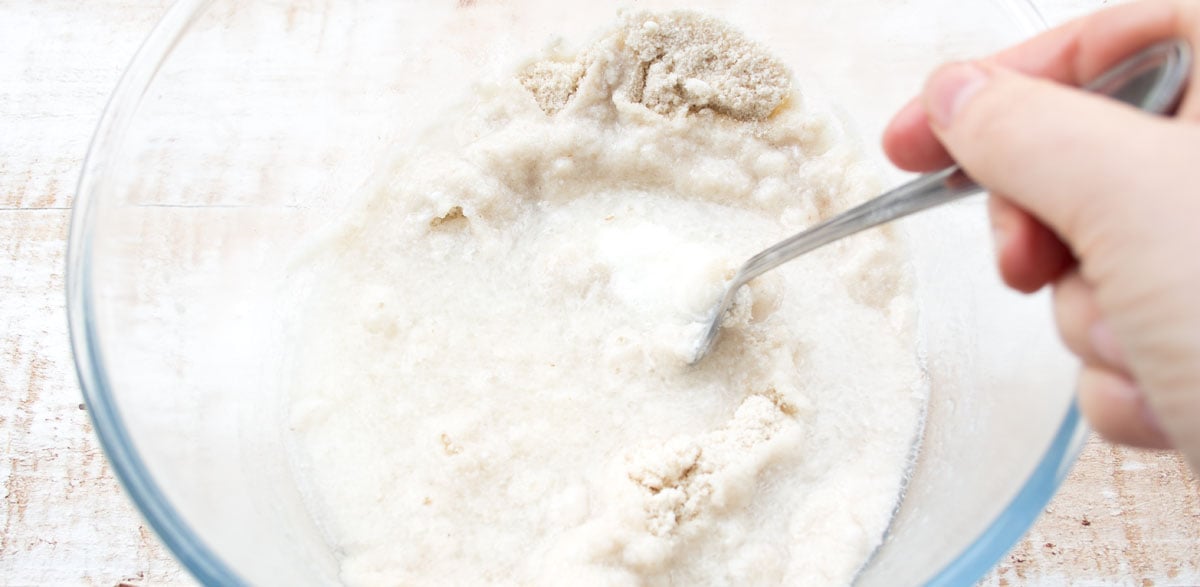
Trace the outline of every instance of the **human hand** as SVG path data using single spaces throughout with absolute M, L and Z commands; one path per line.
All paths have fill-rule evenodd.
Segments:
M 910 171 L 932 171 L 956 162 L 974 179 L 992 192 L 989 203 L 1000 272 L 1007 285 L 1027 293 L 1052 284 L 1057 325 L 1065 344 L 1083 361 L 1078 388 L 1080 407 L 1094 428 L 1110 440 L 1138 446 L 1181 449 L 1194 470 L 1200 472 L 1200 66 L 1194 65 L 1189 89 L 1174 119 L 1155 117 L 1114 101 L 1075 89 L 1126 57 L 1157 41 L 1182 37 L 1200 51 L 1200 2 L 1157 0 L 1119 6 L 1067 24 L 986 59 L 945 65 L 931 76 L 922 93 L 895 116 L 884 135 L 884 149 L 895 164 Z

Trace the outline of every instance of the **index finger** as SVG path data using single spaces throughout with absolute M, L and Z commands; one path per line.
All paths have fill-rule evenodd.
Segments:
M 1157 0 L 1121 5 L 1072 21 L 983 59 L 1020 72 L 1074 86 L 1085 84 L 1122 59 L 1155 42 L 1170 38 L 1187 38 L 1195 47 L 1200 39 L 1200 9 L 1195 2 Z M 930 128 L 922 98 L 918 95 L 897 113 L 884 131 L 883 148 L 890 159 L 902 169 L 919 172 L 932 171 L 952 164 L 953 160 L 938 141 Z M 1186 96 L 1178 112 L 1181 117 L 1194 117 L 1200 113 L 1200 93 L 1193 92 Z M 1193 70 L 1192 79 L 1200 79 L 1200 71 Z M 1200 61 L 1192 67 L 1200 68 Z

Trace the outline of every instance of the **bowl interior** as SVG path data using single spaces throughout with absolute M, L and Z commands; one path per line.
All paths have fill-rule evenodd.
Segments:
M 289 331 L 282 311 L 293 292 L 280 290 L 297 249 L 348 205 L 346 195 L 366 181 L 393 143 L 408 140 L 445 106 L 447 87 L 466 94 L 472 80 L 502 71 L 556 37 L 590 39 L 617 13 L 613 3 L 531 0 L 396 3 L 390 1 L 246 3 L 196 0 L 177 3 L 132 64 L 102 121 L 81 182 L 71 246 L 71 320 L 80 373 L 97 428 L 119 475 L 156 530 L 199 579 L 219 583 L 337 583 L 337 562 L 296 485 L 283 416 Z M 861 585 L 974 581 L 1002 555 L 1036 517 L 1073 457 L 1079 434 L 1072 407 L 1073 363 L 1057 342 L 1046 297 L 1017 295 L 1004 289 L 995 274 L 983 199 L 975 198 L 901 222 L 914 250 L 922 357 L 932 388 L 921 449 L 887 539 L 858 578 Z M 1031 34 L 1041 22 L 1026 2 L 934 0 L 914 1 L 650 0 L 628 4 L 645 8 L 697 7 L 720 15 L 784 56 L 805 96 L 835 114 L 886 171 L 877 143 L 886 119 L 918 89 L 927 71 L 944 60 L 980 55 Z M 888 170 L 890 183 L 905 176 Z

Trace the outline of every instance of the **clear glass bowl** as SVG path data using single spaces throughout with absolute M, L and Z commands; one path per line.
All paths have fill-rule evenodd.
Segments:
M 337 584 L 337 563 L 298 492 L 287 452 L 282 404 L 287 332 L 277 312 L 288 258 L 307 236 L 337 214 L 393 141 L 412 134 L 447 97 L 428 88 L 456 87 L 541 47 L 553 36 L 587 39 L 615 15 L 614 3 L 555 0 L 272 2 L 184 0 L 174 6 L 148 39 L 121 80 L 99 126 L 82 173 L 71 233 L 68 284 L 71 330 L 78 371 L 95 428 L 120 479 L 151 525 L 188 569 L 205 584 Z M 1056 341 L 1045 296 L 1020 296 L 1004 289 L 995 274 L 983 201 L 976 198 L 901 222 L 915 249 L 922 349 L 932 389 L 921 449 L 886 540 L 859 575 L 858 585 L 967 584 L 980 578 L 1032 524 L 1072 464 L 1083 433 L 1073 403 L 1074 363 Z M 888 116 L 918 89 L 928 71 L 943 60 L 981 55 L 1031 34 L 1043 23 L 1025 0 L 841 0 L 645 0 L 639 7 L 699 6 L 720 14 L 768 45 L 800 46 L 803 52 L 784 55 L 806 93 L 826 99 L 884 167 L 876 143 Z M 522 18 L 529 10 L 545 11 L 553 31 Z

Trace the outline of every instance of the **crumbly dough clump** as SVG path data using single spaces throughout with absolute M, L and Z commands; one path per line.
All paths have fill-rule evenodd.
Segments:
M 584 75 L 611 75 L 612 63 L 620 68 L 623 79 L 618 95 L 629 102 L 641 104 L 655 112 L 667 116 L 707 109 L 738 120 L 762 120 L 772 115 L 784 102 L 790 91 L 790 74 L 787 68 L 764 49 L 718 19 L 694 12 L 677 11 L 657 14 L 638 12 L 626 14 L 615 31 L 575 57 L 559 56 L 531 63 L 520 75 L 520 81 L 536 98 L 540 107 L 550 115 L 561 111 L 576 93 Z M 606 54 L 603 48 L 619 46 L 618 58 L 609 60 L 599 57 Z

